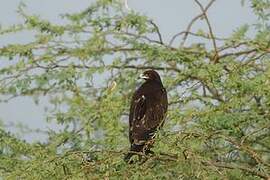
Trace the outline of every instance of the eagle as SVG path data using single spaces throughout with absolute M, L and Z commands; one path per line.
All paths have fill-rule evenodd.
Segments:
M 131 157 L 136 154 L 141 158 L 140 154 L 146 155 L 154 153 L 150 150 L 153 146 L 155 137 L 157 131 L 163 126 L 167 111 L 168 105 L 167 93 L 162 83 L 161 79 L 159 75 L 156 71 L 152 70 L 147 70 L 142 74 L 138 77 L 145 80 L 145 81 L 134 93 L 131 101 L 129 117 L 129 131 L 130 151 L 125 155 L 124 160 L 129 163 L 133 162 L 130 161 Z

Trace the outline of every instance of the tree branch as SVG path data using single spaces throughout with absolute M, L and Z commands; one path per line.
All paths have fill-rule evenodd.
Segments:
M 205 9 L 202 5 L 198 0 L 195 0 L 195 1 L 199 6 L 205 19 L 208 26 L 209 31 L 211 39 L 212 39 L 212 41 L 214 48 L 215 54 L 213 58 L 214 63 L 217 63 L 219 58 L 218 55 L 218 51 L 216 43 L 215 37 L 213 33 L 212 27 L 210 23 L 209 19 L 206 13 L 207 9 L 207 6 Z M 209 4 L 211 5 L 215 0 L 211 0 Z M 210 7 L 209 5 L 208 8 Z
M 192 25 L 199 19 L 204 16 L 205 16 L 206 13 L 211 6 L 215 1 L 216 0 L 211 0 L 207 5 L 201 14 L 198 15 L 194 17 L 188 25 L 187 29 L 185 30 L 185 34 L 183 38 L 182 43 L 181 42 L 180 47 L 183 47 L 187 39 L 189 33 L 187 32 L 190 32 Z

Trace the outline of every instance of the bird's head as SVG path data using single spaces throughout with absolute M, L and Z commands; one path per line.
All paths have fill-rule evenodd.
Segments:
M 139 76 L 139 78 L 143 79 L 147 81 L 154 81 L 161 82 L 161 79 L 159 75 L 156 71 L 152 70 L 148 70 L 146 71 Z

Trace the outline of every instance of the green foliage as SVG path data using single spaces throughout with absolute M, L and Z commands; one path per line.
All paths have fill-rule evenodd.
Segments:
M 189 47 L 185 46 L 177 48 L 164 42 L 158 26 L 149 18 L 133 11 L 125 12 L 120 1 L 99 0 L 80 13 L 63 15 L 67 24 L 56 25 L 38 16 L 25 13 L 25 7 L 21 5 L 18 12 L 25 19 L 24 24 L 0 29 L 1 36 L 28 31 L 34 33 L 34 40 L 25 44 L 13 43 L 0 47 L 0 57 L 4 65 L 0 70 L 0 87 L 1 101 L 7 101 L 19 96 L 31 96 L 35 99 L 46 95 L 51 104 L 47 116 L 48 121 L 63 125 L 65 128 L 57 132 L 50 130 L 46 132 L 49 138 L 45 143 L 38 142 L 28 143 L 9 133 L 4 124 L 0 123 L 0 177 L 7 179 L 257 179 L 270 177 L 270 110 L 270 67 L 269 0 L 251 0 L 252 7 L 259 20 L 255 26 L 246 24 L 234 30 L 229 38 L 218 38 L 200 30 L 192 35 L 210 41 L 205 44 L 201 40 Z M 152 68 L 158 70 L 168 91 L 170 105 L 165 127 L 159 132 L 154 149 L 155 155 L 148 157 L 145 163 L 128 165 L 122 159 L 124 153 L 128 151 L 128 122 L 129 101 L 137 85 L 136 78 L 143 70 Z M 219 40 L 218 47 L 206 49 L 206 45 Z M 249 29 L 255 30 L 254 36 L 248 37 Z

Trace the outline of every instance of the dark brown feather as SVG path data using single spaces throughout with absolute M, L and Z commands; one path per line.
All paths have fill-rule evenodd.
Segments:
M 153 145 L 156 131 L 163 126 L 167 110 L 168 105 L 166 89 L 163 86 L 160 78 L 157 72 L 150 70 L 147 71 L 142 74 L 145 75 L 146 80 L 135 92 L 132 98 L 131 102 L 129 118 L 129 139 L 131 144 L 130 151 L 140 152 L 145 154 L 150 151 L 150 149 Z M 129 160 L 133 154 L 132 153 L 128 153 L 125 158 L 126 161 L 130 161 Z

